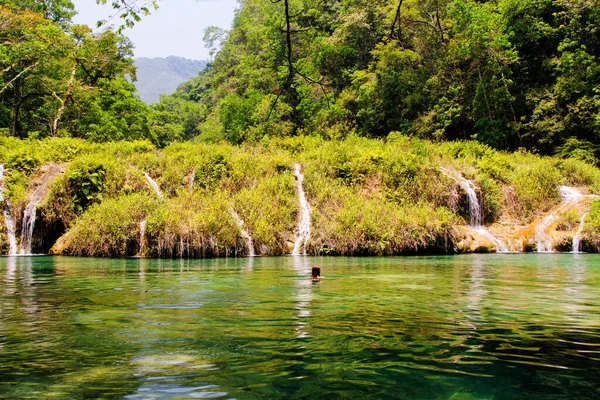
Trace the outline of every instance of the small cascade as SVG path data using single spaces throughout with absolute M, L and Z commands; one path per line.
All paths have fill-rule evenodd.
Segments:
M 471 181 L 465 178 L 458 172 L 452 172 L 445 168 L 441 168 L 442 172 L 454 179 L 458 183 L 461 188 L 467 195 L 470 219 L 470 228 L 493 243 L 497 252 L 509 252 L 508 244 L 497 238 L 488 230 L 483 225 L 483 210 L 478 198 L 475 184 Z
M 470 220 L 471 221 L 470 226 L 480 228 L 483 224 L 483 211 L 480 204 L 477 194 L 475 185 L 472 181 L 468 180 L 461 175 L 456 172 L 456 177 L 458 182 L 460 186 L 467 195 L 469 208 Z
M 22 223 L 21 238 L 21 255 L 27 255 L 31 254 L 31 245 L 35 223 L 36 217 L 37 208 L 36 203 L 37 203 L 34 199 L 30 198 L 30 200 L 26 207 L 24 211 Z
M 545 217 L 540 224 L 536 226 L 535 230 L 536 252 L 553 252 L 553 245 L 552 238 L 545 232 L 552 224 L 556 218 L 558 212 L 553 212 Z
M 254 257 L 255 253 L 253 244 L 253 240 L 251 236 L 249 234 L 244 228 L 244 222 L 235 211 L 231 208 L 230 207 L 230 212 L 231 214 L 234 218 L 240 230 L 241 234 L 241 235 L 245 241 L 248 248 L 248 256 L 250 257 Z
M 488 230 L 482 226 L 477 227 L 472 227 L 473 230 L 493 243 L 496 249 L 496 252 L 507 253 L 511 251 L 506 243 L 501 240 L 497 238 Z
M 17 246 L 15 230 L 15 223 L 14 219 L 12 215 L 10 203 L 4 198 L 4 165 L 0 163 L 0 204 L 3 208 L 3 213 L 7 232 L 8 246 L 9 244 L 8 255 L 13 256 L 17 254 Z
M 155 192 L 157 196 L 161 199 L 163 199 L 163 195 L 156 181 L 155 182 L 145 170 L 144 173 L 144 174 L 148 182 L 151 186 Z
M 593 198 L 597 196 L 583 195 L 573 187 L 560 186 L 558 189 L 562 201 L 559 207 L 544 218 L 535 228 L 535 234 L 534 239 L 536 243 L 536 251 L 542 253 L 553 252 L 553 242 L 551 236 L 546 232 L 565 208 L 575 205 L 582 200 L 588 198 Z
M 188 189 L 191 193 L 193 191 L 195 176 L 196 171 L 195 170 L 193 167 L 191 173 L 189 180 Z
M 9 246 L 8 255 L 11 256 L 17 255 L 16 227 L 16 224 L 12 215 L 11 208 L 10 204 L 6 201 L 4 206 L 3 215 L 4 213 L 5 224 L 7 231 L 8 242 Z
M 36 218 L 37 208 L 37 204 L 43 199 L 47 192 L 49 184 L 53 178 L 63 171 L 63 166 L 56 164 L 51 164 L 46 167 L 46 171 L 42 177 L 41 177 L 37 187 L 30 196 L 29 201 L 25 208 L 22 221 L 21 239 L 20 243 L 21 247 L 20 255 L 31 255 L 31 251 L 32 241 Z
M 139 257 L 143 257 L 143 253 L 145 240 L 146 230 L 147 220 L 145 219 L 140 222 L 139 227 L 140 238 L 139 241 L 139 251 L 137 256 Z
M 303 255 L 307 254 L 306 248 L 311 234 L 310 220 L 311 216 L 311 211 L 310 206 L 306 198 L 303 186 L 304 175 L 301 172 L 301 164 L 294 164 L 294 174 L 297 180 L 297 193 L 300 206 L 300 218 L 297 236 L 292 253 L 292 255 L 301 255 L 300 250 L 301 246 L 303 246 Z
M 559 194 L 563 202 L 568 203 L 577 202 L 582 199 L 586 197 L 590 197 L 591 196 L 586 196 L 582 194 L 576 189 L 571 187 L 563 186 L 558 186 Z
M 573 253 L 577 253 L 581 252 L 581 235 L 584 228 L 585 218 L 586 218 L 588 213 L 584 213 L 581 218 L 580 221 L 578 228 L 575 235 L 574 235 L 572 243 L 572 251 Z

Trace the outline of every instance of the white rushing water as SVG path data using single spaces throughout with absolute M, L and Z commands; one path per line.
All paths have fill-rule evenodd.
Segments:
M 510 252 L 508 245 L 503 241 L 494 236 L 491 232 L 482 226 L 477 227 L 472 227 L 473 230 L 486 238 L 493 243 L 496 249 L 496 252 L 505 253 Z
M 8 242 L 9 246 L 8 255 L 11 256 L 17 255 L 16 227 L 16 224 L 13 217 L 10 204 L 7 201 L 4 206 L 4 210 L 3 211 L 7 233 Z
M 195 175 L 196 172 L 194 168 L 192 168 L 191 174 L 188 186 L 189 191 L 192 192 L 193 190 L 194 185 Z
M 586 197 L 590 197 L 582 194 L 576 189 L 571 187 L 563 186 L 558 186 L 559 194 L 563 202 L 568 203 L 573 202 L 577 202 Z
M 36 217 L 37 208 L 35 199 L 32 196 L 24 211 L 22 223 L 21 238 L 21 248 L 20 255 L 31 255 L 31 248 L 32 240 Z
M 558 208 L 551 213 L 547 215 L 535 229 L 535 237 L 537 252 L 553 252 L 553 242 L 551 236 L 546 232 L 550 226 L 554 223 L 563 210 L 569 206 L 573 206 L 586 199 L 592 199 L 598 197 L 594 195 L 583 195 L 575 188 L 564 186 L 559 186 L 559 192 L 562 202 Z M 586 214 L 585 213 L 581 218 L 578 229 L 573 239 L 573 252 L 578 252 L 581 244 L 581 232 L 583 231 Z
M 13 256 L 17 254 L 17 246 L 15 228 L 15 223 L 14 219 L 12 215 L 10 203 L 4 198 L 4 165 L 0 163 L 0 205 L 3 209 L 3 213 L 5 222 L 5 226 L 7 231 L 7 238 L 9 247 L 8 252 L 8 256 Z
M 300 250 L 303 246 L 303 250 L 302 254 L 306 255 L 307 244 L 310 238 L 311 232 L 310 220 L 311 216 L 311 210 L 304 191 L 303 186 L 304 175 L 301 172 L 301 164 L 294 164 L 294 174 L 297 180 L 297 193 L 300 206 L 300 219 L 298 227 L 298 231 L 293 250 L 291 255 L 301 255 Z
M 148 173 L 144 171 L 144 174 L 148 182 L 151 186 L 155 192 L 158 197 L 162 199 L 163 197 L 163 195 L 156 181 L 153 180 Z
M 234 218 L 240 230 L 242 238 L 244 239 L 248 248 L 248 256 L 250 257 L 254 257 L 255 253 L 253 244 L 253 240 L 249 233 L 245 230 L 244 226 L 244 222 L 235 211 L 231 208 L 230 207 L 230 212 L 231 214 Z
M 458 182 L 460 186 L 467 195 L 470 214 L 470 225 L 473 227 L 481 227 L 483 223 L 483 212 L 477 195 L 476 188 L 473 182 L 465 178 L 461 175 L 457 173 L 456 176 Z
M 466 193 L 468 201 L 470 220 L 470 228 L 493 243 L 497 252 L 508 252 L 510 251 L 506 243 L 496 237 L 488 230 L 483 225 L 483 210 L 479 201 L 475 184 L 471 181 L 465 178 L 458 172 L 452 172 L 445 168 L 441 168 L 442 172 L 454 179 L 458 183 L 462 190 Z
M 48 190 L 49 184 L 53 178 L 63 171 L 63 166 L 56 164 L 50 164 L 45 167 L 46 170 L 37 184 L 37 186 L 30 195 L 29 201 L 25 208 L 22 221 L 21 238 L 20 244 L 21 246 L 20 255 L 31 255 L 32 240 L 33 236 L 36 219 L 37 209 L 37 205 L 45 196 Z
M 580 221 L 578 228 L 575 235 L 574 235 L 572 243 L 572 251 L 573 253 L 577 253 L 581 252 L 581 235 L 584 228 L 585 220 L 586 217 L 588 213 L 584 213 L 581 218 Z
M 147 220 L 145 219 L 140 222 L 139 227 L 140 238 L 139 241 L 139 248 L 138 257 L 142 257 L 144 248 L 146 230 Z

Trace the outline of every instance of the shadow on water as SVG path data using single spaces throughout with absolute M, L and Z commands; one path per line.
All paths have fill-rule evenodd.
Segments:
M 597 383 L 600 352 L 600 257 L 581 254 L 525 254 L 392 258 L 320 258 L 300 256 L 202 260 L 104 259 L 7 257 L 0 259 L 0 296 L 0 392 L 4 397 L 55 398 L 328 398 L 345 397 L 443 399 L 598 399 Z M 310 279 L 310 266 L 321 265 L 325 278 L 316 282 Z

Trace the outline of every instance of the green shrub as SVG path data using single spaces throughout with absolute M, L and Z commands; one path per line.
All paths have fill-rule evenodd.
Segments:
M 377 255 L 410 254 L 420 252 L 437 252 L 452 248 L 452 225 L 456 221 L 451 212 L 442 208 L 434 210 L 430 205 L 423 204 L 400 206 L 396 204 L 356 193 L 345 187 L 337 187 L 328 197 L 328 201 L 313 208 L 317 210 L 314 217 L 315 225 L 311 248 L 314 253 L 341 255 Z
M 233 196 L 233 207 L 245 223 L 246 227 L 253 239 L 257 254 L 268 255 L 282 255 L 288 253 L 288 242 L 296 228 L 296 216 L 299 208 L 295 192 L 292 174 L 288 172 L 283 174 L 274 175 L 263 179 L 254 186 L 246 187 Z
M 87 209 L 70 230 L 61 239 L 61 246 L 66 254 L 84 256 L 124 257 L 135 255 L 139 248 L 140 224 L 150 213 L 158 208 L 160 203 L 154 196 L 150 196 L 144 193 L 139 193 L 108 200 L 94 205 Z
M 576 209 L 571 209 L 560 216 L 557 222 L 556 230 L 561 231 L 572 231 L 576 230 L 580 222 L 579 214 Z
M 550 163 L 539 160 L 536 162 L 522 166 L 516 170 L 511 182 L 516 194 L 516 197 L 519 203 L 521 213 L 526 216 L 530 216 L 537 212 L 544 212 L 548 210 L 558 201 L 559 197 L 557 188 L 561 182 L 561 176 L 559 170 Z
M 147 227 L 148 243 L 148 251 L 146 255 L 165 257 L 202 257 L 235 255 L 239 235 L 239 231 L 233 218 L 228 211 L 227 203 L 228 197 L 221 191 L 205 191 L 201 192 L 191 193 L 182 192 L 180 196 L 161 203 L 148 217 Z
M 582 239 L 583 251 L 590 252 L 600 252 L 600 198 L 592 201 L 589 212 L 585 220 L 584 229 L 582 233 Z

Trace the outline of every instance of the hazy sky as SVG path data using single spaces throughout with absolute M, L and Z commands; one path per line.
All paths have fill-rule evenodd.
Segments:
M 123 33 L 130 38 L 135 45 L 135 57 L 164 57 L 172 55 L 201 60 L 209 58 L 208 49 L 204 48 L 202 40 L 204 30 L 207 26 L 215 25 L 225 29 L 229 29 L 233 18 L 233 14 L 237 4 L 237 0 L 161 0 L 159 4 L 159 9 L 154 11 L 150 15 L 145 17 L 131 29 L 126 29 Z M 98 6 L 94 0 L 73 0 L 78 14 L 74 19 L 74 23 L 85 24 L 95 27 L 97 20 L 106 19 L 114 13 L 110 6 Z M 118 17 L 108 23 L 117 26 L 122 24 Z

